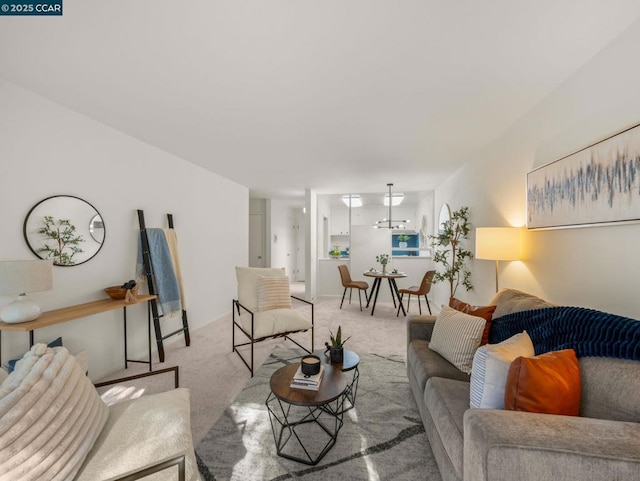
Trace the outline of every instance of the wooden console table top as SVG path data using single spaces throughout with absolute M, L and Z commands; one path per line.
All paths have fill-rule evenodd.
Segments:
M 31 331 L 42 328 L 93 315 L 149 301 L 157 297 L 154 295 L 137 295 L 136 302 L 128 303 L 124 300 L 103 299 L 73 306 L 47 311 L 43 313 L 36 320 L 20 323 L 10 323 L 0 322 L 0 330 L 11 331 Z

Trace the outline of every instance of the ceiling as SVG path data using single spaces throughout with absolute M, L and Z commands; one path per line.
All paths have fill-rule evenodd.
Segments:
M 251 188 L 252 197 L 300 198 L 307 187 L 323 194 L 347 192 L 383 192 L 388 181 L 401 192 L 433 189 L 532 108 L 640 16 L 638 0 L 490 0 L 321 0 L 108 0 L 65 0 L 63 17 L 1 17 L 0 22 L 0 76 L 100 122 Z

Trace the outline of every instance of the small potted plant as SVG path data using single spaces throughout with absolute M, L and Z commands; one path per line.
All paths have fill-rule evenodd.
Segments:
M 332 364 L 339 364 L 343 363 L 344 357 L 344 351 L 343 346 L 346 342 L 351 336 L 343 340 L 342 337 L 341 326 L 339 326 L 335 337 L 330 330 L 330 342 L 325 342 L 326 349 L 325 354 L 328 350 L 330 354 L 330 360 Z
M 407 243 L 410 238 L 409 235 L 403 234 L 402 234 L 398 236 L 399 246 L 399 248 L 407 248 L 408 244 L 409 243 Z
M 389 255 L 387 254 L 381 254 L 376 256 L 376 261 L 382 265 L 382 270 L 383 274 L 386 274 L 386 267 L 389 261 Z

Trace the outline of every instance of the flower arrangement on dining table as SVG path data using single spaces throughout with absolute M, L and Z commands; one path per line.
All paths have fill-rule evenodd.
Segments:
M 376 256 L 376 261 L 382 265 L 382 272 L 386 274 L 386 267 L 389 261 L 389 255 L 387 254 L 381 254 Z

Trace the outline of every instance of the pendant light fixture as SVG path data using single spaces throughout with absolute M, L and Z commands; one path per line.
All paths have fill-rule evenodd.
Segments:
M 394 197 L 392 194 L 391 189 L 393 185 L 392 183 L 388 183 L 387 185 L 389 193 L 387 197 L 390 201 L 388 203 L 388 218 L 383 219 L 375 222 L 374 228 L 402 229 L 404 229 L 404 224 L 409 223 L 409 220 L 393 220 L 392 215 L 392 207 L 395 202 L 391 201 Z

